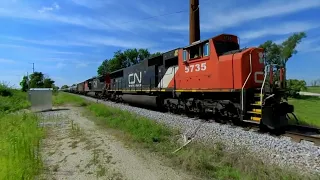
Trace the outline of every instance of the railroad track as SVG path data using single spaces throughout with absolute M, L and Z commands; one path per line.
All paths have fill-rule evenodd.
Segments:
M 287 129 L 283 135 L 291 138 L 291 140 L 299 143 L 302 141 L 308 141 L 313 143 L 314 145 L 319 146 L 320 146 L 320 129 L 318 128 L 308 126 L 296 125 L 289 125 Z
M 274 133 L 266 132 L 270 135 L 274 137 L 280 137 L 284 136 L 286 137 L 290 137 L 293 142 L 301 143 L 299 142 L 304 141 L 312 142 L 314 145 L 319 146 L 320 146 L 320 129 L 318 128 L 308 126 L 296 125 L 289 125 L 284 132 L 280 133 L 281 134 L 275 135 Z M 255 125 L 252 124 L 248 124 L 248 126 L 242 127 L 245 130 L 253 130 L 258 133 L 267 133 L 259 131 L 259 127 Z M 103 100 L 98 97 L 91 95 L 84 95 L 98 100 Z M 240 127 L 238 126 L 233 126 L 236 127 Z

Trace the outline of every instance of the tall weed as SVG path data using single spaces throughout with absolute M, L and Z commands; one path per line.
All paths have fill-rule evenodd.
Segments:
M 19 90 L 13 89 L 4 84 L 0 84 L 0 179 L 33 179 L 40 169 L 42 164 L 40 155 L 39 154 L 39 142 L 43 135 L 43 130 L 38 126 L 39 120 L 37 116 L 31 113 L 19 113 L 15 111 L 27 108 L 31 105 L 30 104 L 27 99 L 27 94 Z

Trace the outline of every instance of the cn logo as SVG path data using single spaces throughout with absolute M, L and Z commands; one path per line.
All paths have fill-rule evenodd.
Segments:
M 93 83 L 93 87 L 96 88 L 97 88 L 98 83 L 97 80 L 94 80 Z
M 263 83 L 264 79 L 264 72 L 258 71 L 254 73 L 254 79 L 255 83 Z M 258 76 L 262 77 L 262 79 L 260 78 L 258 78 Z
M 140 87 L 141 85 L 142 76 L 142 72 L 139 72 L 139 74 L 137 73 L 132 73 L 128 75 L 128 81 L 129 87 Z

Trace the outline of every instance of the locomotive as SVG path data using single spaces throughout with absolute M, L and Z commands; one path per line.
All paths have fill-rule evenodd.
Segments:
M 193 42 L 192 44 L 163 53 L 159 56 L 148 58 L 135 65 L 112 72 L 99 77 L 88 79 L 67 90 L 75 93 L 86 94 L 89 92 L 94 92 L 96 96 L 109 100 L 120 102 L 124 102 L 132 104 L 153 106 L 155 108 L 178 113 L 180 112 L 211 116 L 217 121 L 239 123 L 244 122 L 258 124 L 263 128 L 276 129 L 274 130 L 285 128 L 288 124 L 287 114 L 293 112 L 294 108 L 285 101 L 285 68 L 274 65 L 267 64 L 265 54 L 263 49 L 254 47 L 246 48 L 240 48 L 238 36 L 230 34 L 221 34 L 205 40 Z

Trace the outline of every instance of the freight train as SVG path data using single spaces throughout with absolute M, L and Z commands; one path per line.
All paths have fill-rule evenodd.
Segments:
M 248 48 L 240 48 L 238 36 L 230 34 L 221 34 L 211 38 L 201 41 L 197 41 L 188 46 L 179 48 L 163 53 L 159 56 L 148 58 L 135 65 L 106 74 L 103 76 L 88 79 L 64 90 L 85 95 L 92 91 L 97 96 L 106 100 L 151 106 L 172 112 L 178 112 L 191 113 L 201 115 L 212 116 L 215 120 L 224 122 L 229 121 L 235 123 L 244 122 L 258 124 L 263 128 L 276 129 L 282 129 L 288 125 L 288 120 L 286 115 L 293 112 L 294 108 L 285 101 L 285 68 L 274 65 L 267 64 L 265 54 L 263 49 L 254 47 Z

